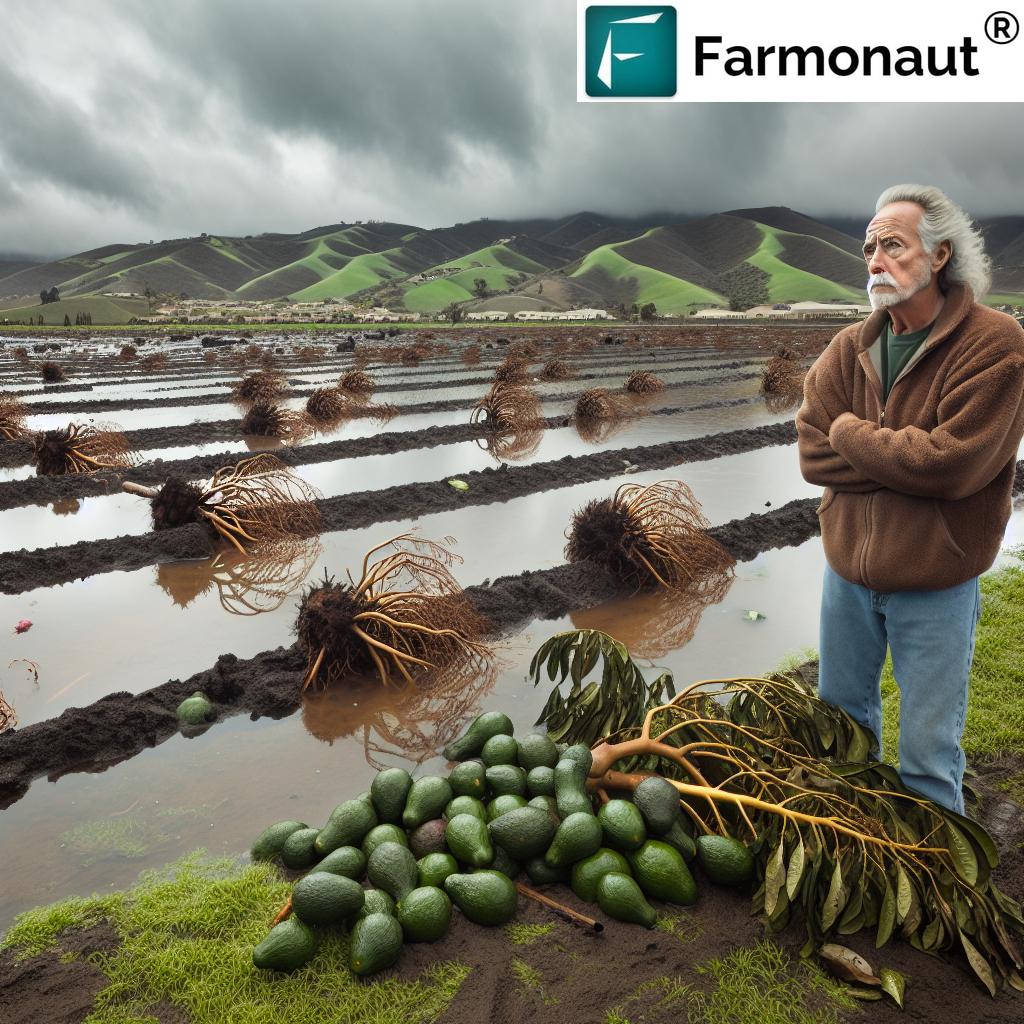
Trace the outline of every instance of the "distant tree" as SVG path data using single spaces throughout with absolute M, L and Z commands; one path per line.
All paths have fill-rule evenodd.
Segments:
M 538 285 L 538 294 L 543 294 L 543 283 L 541 280 Z
M 460 304 L 453 302 L 442 310 L 442 316 L 454 325 L 464 320 L 465 312 L 463 308 Z
M 59 292 L 56 286 L 53 286 L 49 289 L 43 289 L 40 293 L 40 301 L 43 305 L 59 301 Z
M 69 315 L 65 312 L 64 321 L 64 326 L 71 326 Z
M 147 301 L 149 311 L 152 312 L 158 301 L 158 294 L 146 283 L 143 294 Z
M 655 318 L 656 314 L 656 307 L 653 302 L 649 302 L 640 307 L 639 313 L 641 320 L 651 320 Z
M 473 294 L 478 298 L 482 299 L 487 297 L 489 293 L 486 278 L 475 278 L 473 285 Z

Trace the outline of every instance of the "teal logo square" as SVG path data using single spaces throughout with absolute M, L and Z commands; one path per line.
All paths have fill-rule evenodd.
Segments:
M 585 14 L 585 91 L 589 97 L 669 97 L 677 93 L 676 10 L 673 6 L 595 6 L 587 7 Z

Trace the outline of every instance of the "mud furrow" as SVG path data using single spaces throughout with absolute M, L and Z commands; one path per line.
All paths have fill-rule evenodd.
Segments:
M 639 470 L 661 469 L 796 441 L 795 424 L 788 422 L 714 434 L 690 440 L 608 451 L 523 466 L 481 470 L 459 475 L 469 486 L 468 492 L 455 491 L 444 479 L 355 492 L 319 500 L 323 532 L 357 529 L 384 522 L 411 519 L 472 505 L 500 504 L 513 498 L 621 475 L 625 465 L 635 465 Z M 10 553 L 0 558 L 0 592 L 15 593 L 111 571 L 129 571 L 170 559 L 165 553 L 167 545 L 174 545 L 178 558 L 199 558 L 213 553 L 214 533 L 203 534 L 190 527 Z M 189 540 L 176 543 L 174 536 L 187 528 Z M 108 479 L 108 485 L 117 488 L 117 479 Z M 24 486 L 37 480 L 13 482 Z
M 192 692 L 202 689 L 217 706 L 217 720 L 244 712 L 256 717 L 283 718 L 298 709 L 304 663 L 301 654 L 294 645 L 241 659 L 231 654 L 221 655 L 214 666 L 183 681 L 174 679 L 137 695 L 119 691 L 82 708 L 68 708 L 58 717 L 0 734 L 0 806 L 7 807 L 25 794 L 32 779 L 45 774 L 52 779 L 73 771 L 96 771 L 117 763 L 160 743 L 179 730 L 175 707 Z M 473 604 L 491 620 L 494 636 L 508 634 L 532 619 L 555 619 L 624 594 L 620 581 L 586 563 L 525 572 L 465 590 Z M 732 521 L 711 532 L 744 560 L 770 548 L 802 543 L 819 531 L 814 499 L 800 499 L 767 513 Z

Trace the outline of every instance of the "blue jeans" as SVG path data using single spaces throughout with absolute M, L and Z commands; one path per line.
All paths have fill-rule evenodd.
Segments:
M 892 652 L 893 672 L 901 693 L 899 752 L 901 778 L 908 787 L 957 813 L 963 813 L 962 783 L 966 759 L 961 743 L 965 719 L 969 673 L 974 651 L 976 625 L 980 615 L 980 589 L 978 577 L 944 590 L 881 593 L 847 581 L 826 565 L 821 606 L 819 695 L 826 701 L 844 708 L 854 719 L 871 729 L 881 744 L 882 718 L 880 679 L 888 644 Z

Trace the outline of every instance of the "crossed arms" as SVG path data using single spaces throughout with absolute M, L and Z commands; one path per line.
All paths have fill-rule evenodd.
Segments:
M 970 367 L 953 369 L 937 410 L 938 425 L 929 431 L 912 425 L 895 431 L 859 417 L 851 411 L 852 381 L 844 383 L 839 346 L 833 343 L 808 372 L 804 387 L 804 401 L 796 416 L 800 469 L 806 481 L 840 491 L 864 493 L 884 488 L 912 495 L 956 501 L 975 493 L 991 482 L 1016 452 L 1024 432 L 1024 357 L 1014 352 Z

